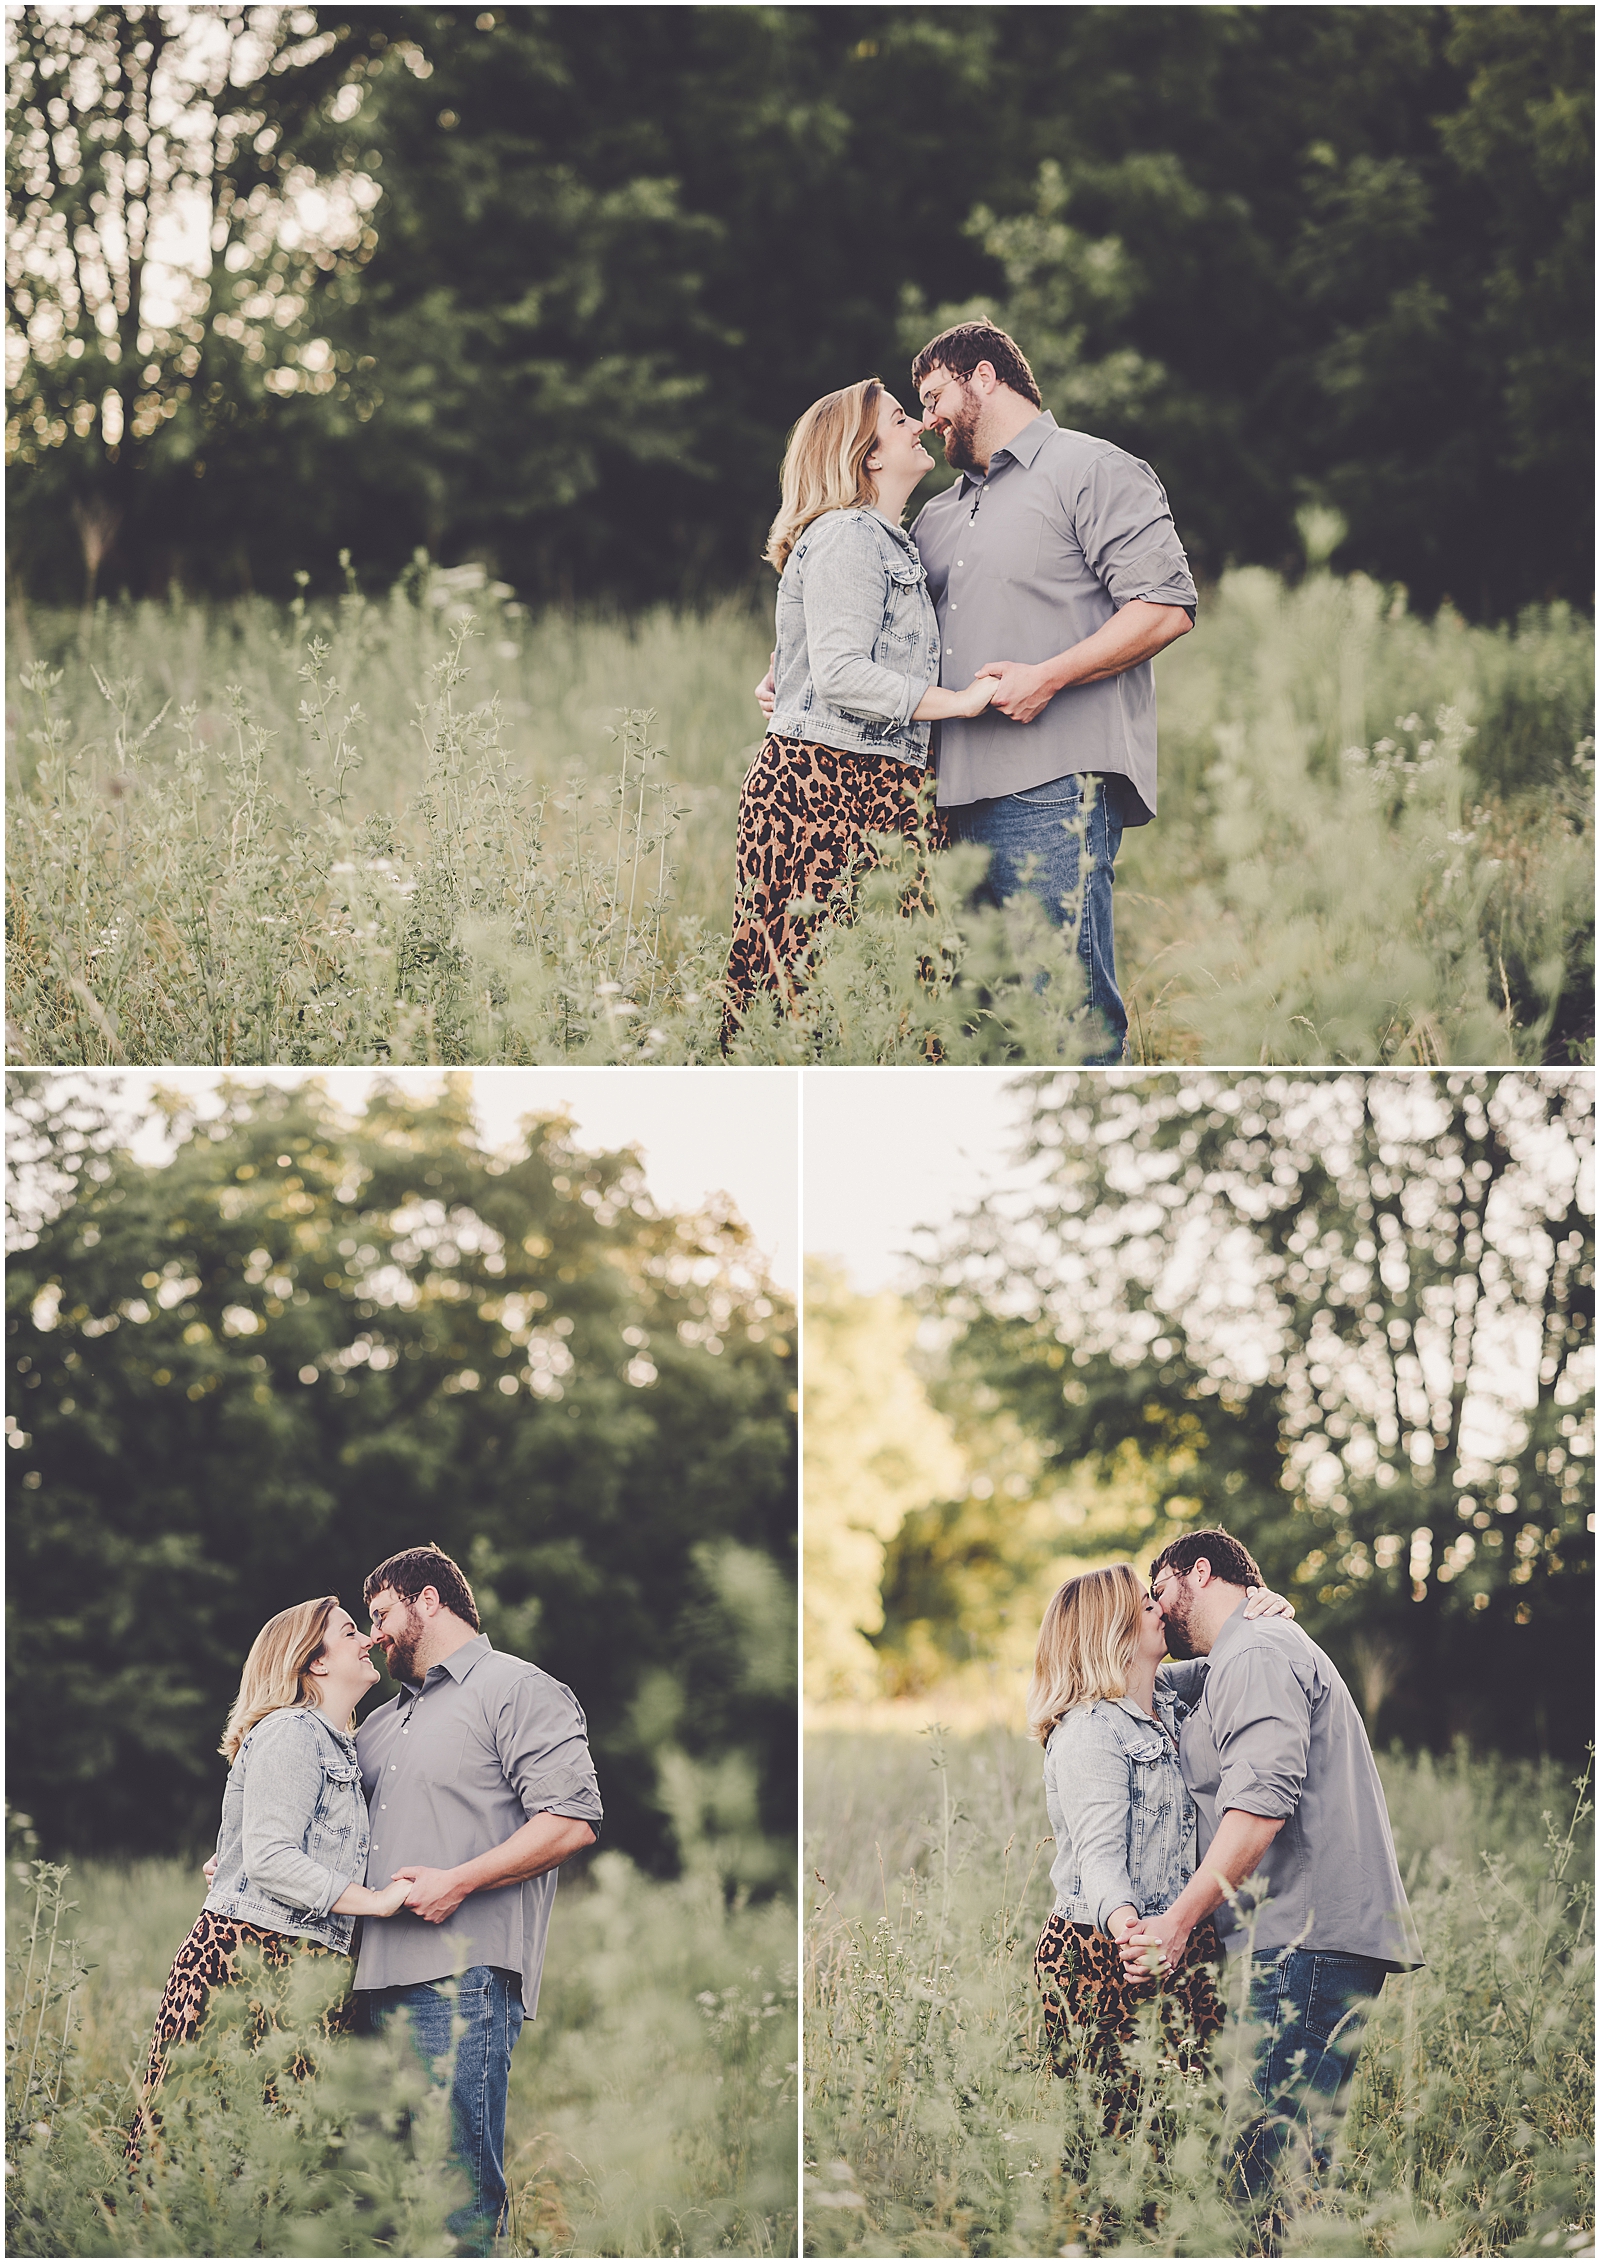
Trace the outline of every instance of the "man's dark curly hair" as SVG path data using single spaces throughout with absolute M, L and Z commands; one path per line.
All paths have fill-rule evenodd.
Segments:
M 1168 1568 L 1185 1577 L 1201 1557 L 1208 1559 L 1214 1577 L 1241 1587 L 1262 1586 L 1266 1584 L 1254 1559 L 1241 1543 L 1219 1526 L 1190 1532 L 1161 1551 L 1152 1562 L 1149 1574 L 1152 1586 L 1161 1569 Z
M 470 1584 L 455 1562 L 433 1543 L 394 1554 L 369 1573 L 364 1584 L 363 1597 L 368 1602 L 387 1586 L 404 1601 L 413 1603 L 425 1587 L 434 1587 L 442 1604 L 476 1630 L 480 1629 L 479 1615 Z
M 1041 394 L 1025 356 L 1009 335 L 986 319 L 957 324 L 931 340 L 914 359 L 911 372 L 913 390 L 917 390 L 934 367 L 943 367 L 951 376 L 965 381 L 982 361 L 991 363 L 1000 382 L 1037 407 L 1042 407 Z

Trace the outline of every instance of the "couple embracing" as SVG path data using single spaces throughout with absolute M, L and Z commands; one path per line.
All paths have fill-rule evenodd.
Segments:
M 331 1960 L 327 2030 L 378 2029 L 403 2014 L 420 2057 L 432 2067 L 456 2044 L 451 2099 L 454 2152 L 470 2184 L 471 2203 L 449 2219 L 460 2253 L 488 2254 L 505 2209 L 504 2131 L 511 2051 L 537 2000 L 559 1864 L 596 1840 L 603 1815 L 582 1711 L 570 1690 L 531 1664 L 491 1648 L 466 1577 L 444 1552 L 427 1545 L 388 1557 L 365 1580 L 368 1635 L 331 1594 L 278 1612 L 252 1643 L 220 1749 L 230 1764 L 205 1904 L 177 1955 L 161 2003 L 127 2158 L 131 2169 L 160 2138 L 162 2081 L 171 2048 L 200 2034 L 211 1993 L 240 1979 L 240 1953 L 252 1949 L 278 1969 L 299 1958 Z M 355 1708 L 381 1678 L 369 1654 L 380 1646 L 400 1693 L 354 1729 Z
M 1113 868 L 1125 827 L 1149 822 L 1156 810 L 1156 716 L 1152 658 L 1192 626 L 1198 597 L 1163 488 L 1150 465 L 1108 442 L 1056 425 L 1019 345 L 989 321 L 967 321 L 930 340 L 911 365 L 916 408 L 907 410 L 874 378 L 823 397 L 802 415 L 791 436 L 765 557 L 780 574 L 772 670 L 757 691 L 769 732 L 743 784 L 739 814 L 738 899 L 726 985 L 725 1046 L 760 990 L 793 993 L 806 934 L 798 899 L 848 919 L 851 881 L 877 859 L 873 835 L 923 833 L 935 846 L 966 839 L 989 851 L 984 894 L 998 903 L 1027 890 L 1055 926 L 1074 925 L 1087 1009 L 1095 1025 L 1090 1066 L 1121 1060 L 1128 1018 L 1116 984 L 1112 927 Z M 903 527 L 910 498 L 933 464 L 922 440 L 932 433 L 960 478 Z M 934 752 L 938 806 L 923 791 Z
M 1178 2063 L 1192 2067 L 1225 2019 L 1220 1980 L 1227 1959 L 1250 1954 L 1250 2010 L 1261 2031 L 1254 2076 L 1258 2107 L 1230 2167 L 1243 2194 L 1268 2206 L 1294 2155 L 1313 2177 L 1328 2168 L 1330 2137 L 1348 2096 L 1365 2014 L 1390 1973 L 1421 1965 L 1378 1775 L 1361 1717 L 1330 1658 L 1294 1624 L 1292 1606 L 1264 1589 L 1254 1558 L 1221 1527 L 1192 1532 L 1155 1557 L 1148 1592 L 1131 1565 L 1113 1565 L 1066 1581 L 1045 1611 L 1028 1698 L 1029 1727 L 1044 1745 L 1046 1805 L 1055 1840 L 1054 1901 L 1034 1961 L 1055 2072 L 1091 2069 L 1103 2098 L 1105 2135 L 1130 2129 L 1137 2084 L 1122 2055 L 1140 2005 L 1153 2002 Z M 1254 1904 L 1244 1887 L 1259 1876 L 1267 1890 Z

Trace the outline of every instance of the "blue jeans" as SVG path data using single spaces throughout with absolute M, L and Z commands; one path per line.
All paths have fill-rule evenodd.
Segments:
M 1236 2158 L 1237 2174 L 1251 2199 L 1259 2199 L 1274 2183 L 1283 2154 L 1297 2143 L 1307 2149 L 1312 2172 L 1324 2175 L 1331 2162 L 1330 2137 L 1346 2105 L 1369 2003 L 1379 1995 L 1389 1968 L 1360 1954 L 1290 1949 L 1254 1972 L 1251 1988 L 1251 2012 L 1263 2031 L 1253 2082 L 1267 2112 L 1244 2132 Z
M 481 1964 L 467 1969 L 457 1982 L 454 2006 L 445 1981 L 363 1992 L 369 2026 L 374 2033 L 402 2006 L 409 2012 L 413 2041 L 420 2057 L 431 2067 L 450 2052 L 453 2012 L 466 2023 L 456 2051 L 451 2096 L 454 2148 L 471 2184 L 472 2202 L 446 2220 L 464 2255 L 489 2255 L 504 2212 L 506 2196 L 503 2162 L 506 2106 L 511 2056 L 524 2021 L 520 1974 Z
M 956 836 L 989 849 L 990 861 L 982 894 L 996 905 L 1026 890 L 1036 895 L 1054 925 L 1065 926 L 1069 912 L 1078 919 L 1078 947 L 1088 1007 L 1106 1027 L 1107 1048 L 1090 1056 L 1086 1065 L 1111 1066 L 1122 1060 L 1128 1019 L 1115 979 L 1112 900 L 1115 861 L 1123 831 L 1121 779 L 1103 774 L 1069 775 L 1001 797 L 950 807 L 945 813 Z M 1080 828 L 1090 867 L 1079 913 Z

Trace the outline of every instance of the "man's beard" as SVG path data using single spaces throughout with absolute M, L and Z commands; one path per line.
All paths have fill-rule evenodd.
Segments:
M 414 1623 L 408 1625 L 404 1633 L 395 1635 L 392 1640 L 386 1663 L 391 1678 L 397 1681 L 410 1681 L 416 1678 L 414 1670 L 416 1650 L 422 1630 Z
M 1186 1608 L 1181 1601 L 1164 1611 L 1164 1624 L 1169 1655 L 1176 1660 L 1189 1660 L 1197 1655 L 1188 1626 Z
M 964 400 L 960 411 L 952 412 L 944 437 L 946 461 L 952 468 L 962 472 L 978 472 L 981 468 L 975 451 L 974 440 L 981 410 L 978 404 Z

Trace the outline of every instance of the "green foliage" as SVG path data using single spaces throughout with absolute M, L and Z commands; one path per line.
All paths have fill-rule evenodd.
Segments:
M 419 2063 L 401 2023 L 376 2038 L 323 2035 L 328 1986 L 348 1975 L 342 1961 L 298 1959 L 286 1974 L 258 1968 L 215 1996 L 198 2039 L 174 2051 L 157 2102 L 159 2121 L 130 2180 L 122 2156 L 157 1995 L 199 1890 L 195 1872 L 147 1862 L 122 1872 L 90 1866 L 79 1883 L 87 1977 L 74 1945 L 65 1950 L 80 1978 L 47 2095 L 9 2080 L 8 2252 L 43 2255 L 329 2255 L 450 2253 L 445 2218 L 466 2190 L 449 2152 L 448 2092 Z M 676 1886 L 651 1885 L 617 1853 L 597 1857 L 584 1884 L 559 1894 L 540 2009 L 514 2056 L 507 2128 L 511 2255 L 793 2253 L 796 2068 L 792 1905 L 729 1908 L 703 1846 L 698 1868 Z M 12 1909 L 11 1958 L 21 1974 L 36 1905 L 47 1933 L 63 1874 L 39 1864 L 40 1886 Z M 38 1983 L 10 1996 L 19 2018 L 41 1998 Z
M 1347 1671 L 1368 1719 L 1414 1738 L 1577 1752 L 1584 1740 L 1592 1612 L 1593 1201 L 1586 1180 L 1594 1101 L 1584 1078 L 1461 1073 L 1424 1080 L 1350 1073 L 1335 1079 L 1183 1074 L 1110 1087 L 1096 1077 L 1035 1078 L 1028 1151 L 1045 1165 L 1025 1221 L 986 1205 L 946 1234 L 929 1286 L 961 1328 L 938 1400 L 968 1421 L 998 1405 L 1038 1446 L 1037 1497 L 1086 1474 L 1108 1486 L 1096 1546 L 1142 1557 L 1186 1527 L 1219 1522 L 1237 1533 Z M 970 1502 L 936 1508 L 903 1535 L 888 1570 L 898 1618 L 919 1576 L 937 1589 L 948 1654 L 961 1639 L 949 1558 L 998 1595 L 1016 1592 L 1030 1567 L 984 1539 L 996 1514 Z
M 213 1751 L 248 1645 L 265 1618 L 309 1592 L 337 1592 L 357 1608 L 363 1575 L 395 1547 L 434 1538 L 468 1568 L 490 1637 L 571 1684 L 587 1711 L 607 1808 L 607 1841 L 670 1869 L 692 1841 L 670 1819 L 665 1769 L 688 1800 L 701 1770 L 725 1784 L 727 1874 L 765 1891 L 782 1872 L 793 1816 L 793 1676 L 780 1665 L 792 1633 L 795 1523 L 792 1320 L 733 1216 L 661 1214 L 632 1152 L 587 1156 L 559 1116 L 535 1121 L 518 1160 L 479 1149 L 464 1090 L 414 1105 L 387 1091 L 348 1121 L 319 1085 L 228 1091 L 221 1119 L 199 1124 L 170 1098 L 171 1161 L 147 1165 L 116 1144 L 92 1097 L 21 1077 L 12 1091 L 19 1241 L 8 1270 L 12 1783 L 50 1848 L 158 1850 L 210 1840 L 224 1771 Z
M 304 450 L 271 411 L 303 387 L 336 433 L 366 390 L 352 356 L 333 354 L 317 318 L 354 291 L 377 238 L 367 219 L 379 196 L 339 93 L 378 42 L 348 25 L 319 33 L 314 14 L 221 6 L 196 19 L 157 5 L 72 10 L 26 5 L 8 16 L 8 277 L 11 314 L 7 459 L 23 470 L 11 488 L 14 535 L 42 568 L 70 585 L 71 552 L 80 552 L 84 602 L 92 603 L 104 564 L 236 549 L 240 516 L 283 522 L 271 472 L 305 477 Z
M 373 4 L 356 12 L 211 10 L 206 54 L 160 7 L 14 10 L 11 266 L 17 327 L 11 555 L 33 590 L 71 600 L 95 574 L 143 593 L 188 586 L 287 592 L 297 567 L 331 588 L 341 545 L 392 577 L 417 545 L 482 562 L 539 598 L 692 599 L 748 582 L 772 508 L 784 434 L 809 400 L 873 369 L 902 381 L 909 323 L 920 345 L 947 313 L 981 302 L 1014 324 L 1062 421 L 1081 418 L 1156 464 L 1200 570 L 1294 561 L 1296 511 L 1313 501 L 1343 514 L 1341 561 L 1492 619 L 1555 595 L 1591 601 L 1592 352 L 1592 15 L 1581 8 L 993 11 L 920 7 L 472 12 Z M 148 251 L 181 198 L 210 225 L 174 277 Z M 181 144 L 156 98 L 191 81 Z M 107 441 L 104 392 L 122 392 L 130 441 Z
M 1223 2196 L 1226 2149 L 1248 2110 L 1249 2033 L 1232 2015 L 1205 2076 L 1185 2078 L 1161 2050 L 1150 2014 L 1131 2057 L 1143 2076 L 1138 2127 L 1129 2139 L 1103 2141 L 1091 2086 L 1049 2074 L 1030 1956 L 1051 1899 L 1037 1748 L 1001 1733 L 957 1744 L 935 1733 L 931 1756 L 905 1738 L 820 1736 L 807 1747 L 808 1865 L 820 1878 L 807 1926 L 807 2249 L 815 2254 L 1244 2254 L 1261 2252 L 1260 2228 Z M 1586 1779 L 1574 1801 L 1550 1775 L 1457 1757 L 1445 1767 L 1392 1755 L 1382 1772 L 1428 1966 L 1386 1984 L 1363 2048 L 1334 2187 L 1293 2212 L 1282 2252 L 1293 2255 L 1573 2253 L 1592 2239 L 1593 1898 L 1586 1877 Z
M 478 569 L 443 573 L 421 562 L 383 605 L 349 592 L 337 610 L 103 608 L 84 639 L 60 617 L 18 615 L 18 700 L 26 723 L 12 782 L 8 895 L 10 1018 L 20 1056 L 50 1062 L 718 1061 L 739 774 L 759 717 L 748 694 L 765 657 L 764 632 L 741 610 L 615 625 L 527 615 Z M 1163 814 L 1125 837 L 1118 875 L 1119 956 L 1137 1060 L 1568 1061 L 1592 1049 L 1592 636 L 1560 607 L 1494 633 L 1445 615 L 1425 626 L 1365 579 L 1313 574 L 1295 589 L 1256 571 L 1226 577 L 1195 636 L 1162 661 Z M 1047 929 L 1029 898 L 996 911 L 971 902 L 980 856 L 896 839 L 859 890 L 853 923 L 817 920 L 798 997 L 759 999 L 726 1056 L 736 1062 L 1076 1061 L 1091 1049 L 1071 936 Z

